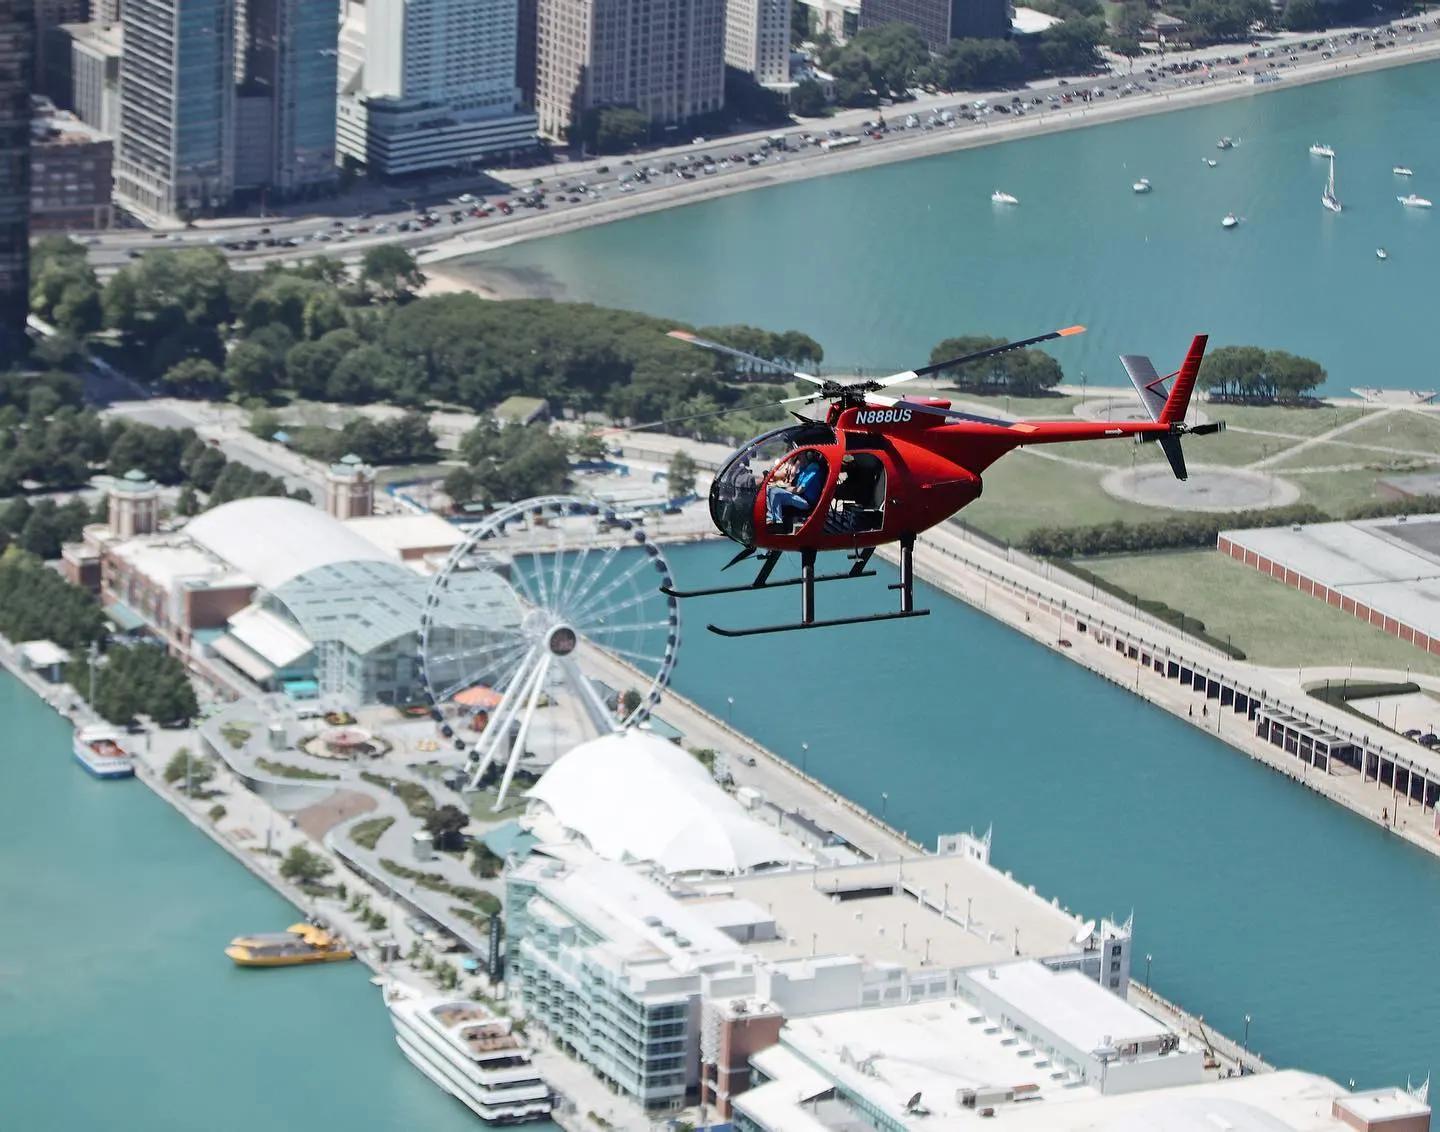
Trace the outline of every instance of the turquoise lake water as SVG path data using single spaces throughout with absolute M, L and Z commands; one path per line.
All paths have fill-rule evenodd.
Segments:
M 1329 393 L 1360 385 L 1436 389 L 1428 331 L 1440 278 L 1440 212 L 1404 209 L 1395 197 L 1411 191 L 1440 201 L 1440 64 L 1431 63 L 1263 94 L 1202 108 L 777 186 L 456 260 L 460 273 L 504 272 L 510 284 L 710 325 L 737 322 L 804 330 L 823 342 L 828 364 L 897 370 L 925 360 L 940 338 L 967 333 L 1021 336 L 1079 322 L 1091 332 L 1054 348 L 1071 380 L 1125 384 L 1117 353 L 1150 352 L 1161 368 L 1177 366 L 1193 332 L 1209 332 L 1215 344 L 1251 343 L 1316 357 L 1329 369 Z M 1307 154 L 1315 140 L 1334 146 L 1343 215 L 1328 214 L 1319 204 L 1328 164 Z M 1019 207 L 992 206 L 988 195 L 1000 187 L 1020 198 Z M 1154 182 L 1151 195 L 1135 195 L 1130 185 L 1141 176 Z M 1237 149 L 1221 153 L 1214 144 L 1224 134 L 1239 139 Z M 1243 221 L 1227 232 L 1219 222 L 1231 210 Z M 1396 163 L 1413 167 L 1413 179 L 1394 177 Z
M 281 930 L 297 918 L 293 909 L 137 781 L 100 782 L 87 777 L 69 757 L 70 727 L 9 674 L 0 673 L 0 749 L 7 775 L 0 806 L 0 1127 L 68 1132 L 94 1128 L 142 1132 L 254 1132 L 258 1129 L 338 1128 L 353 1132 L 458 1132 L 478 1126 L 470 1112 L 430 1084 L 403 1059 L 367 967 L 357 963 L 304 969 L 249 971 L 234 968 L 222 950 L 236 933 Z

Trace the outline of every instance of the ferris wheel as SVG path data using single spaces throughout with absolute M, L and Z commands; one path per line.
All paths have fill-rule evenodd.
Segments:
M 547 496 L 504 506 L 472 527 L 432 580 L 421 621 L 419 658 L 431 715 L 444 738 L 468 757 L 468 785 L 474 790 L 492 766 L 504 766 L 494 806 L 501 809 L 537 717 L 567 699 L 598 730 L 616 730 L 644 723 L 668 686 L 680 643 L 678 602 L 661 590 L 672 585 L 668 560 L 638 522 L 618 516 L 611 506 L 576 496 Z

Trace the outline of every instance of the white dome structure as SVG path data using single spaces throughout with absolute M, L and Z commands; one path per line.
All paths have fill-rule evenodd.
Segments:
M 391 561 L 383 550 L 320 509 L 295 500 L 275 497 L 251 497 L 223 504 L 194 518 L 185 528 L 185 535 L 269 591 L 311 570 L 348 561 Z
M 751 817 L 713 781 L 706 769 L 684 749 L 650 732 L 631 729 L 584 742 L 561 757 L 529 792 L 530 797 L 548 809 L 558 823 L 584 839 L 598 855 L 616 861 L 654 861 L 669 873 L 705 872 L 735 874 L 766 864 L 809 863 L 814 859 L 803 847 Z

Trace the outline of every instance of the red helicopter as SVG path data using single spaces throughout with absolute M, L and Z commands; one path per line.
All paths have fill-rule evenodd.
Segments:
M 708 501 L 716 528 L 743 547 L 724 569 L 760 553 L 759 573 L 749 584 L 692 591 L 664 590 L 679 599 L 796 585 L 802 587 L 801 618 L 797 623 L 735 629 L 707 626 L 717 634 L 732 637 L 922 616 L 930 611 L 914 609 L 913 549 L 917 535 L 949 517 L 982 495 L 984 470 L 1013 449 L 1026 445 L 1128 437 L 1160 444 L 1177 479 L 1187 479 L 1180 437 L 1221 432 L 1221 421 L 1189 427 L 1184 419 L 1208 338 L 1196 335 L 1178 372 L 1161 378 L 1147 356 L 1120 357 L 1150 420 L 1109 422 L 1000 420 L 954 410 L 948 400 L 932 397 L 896 398 L 882 390 L 964 364 L 1083 332 L 1084 326 L 1073 326 L 876 379 L 847 384 L 787 370 L 788 377 L 816 385 L 816 391 L 780 403 L 830 401 L 824 422 L 793 413 L 797 423 L 758 436 L 738 449 L 715 476 Z M 899 611 L 816 620 L 814 590 L 818 583 L 874 576 L 868 565 L 876 547 L 895 541 L 900 547 Z M 772 362 L 677 329 L 671 337 L 760 366 L 783 370 Z M 816 575 L 815 560 L 821 551 L 846 551 L 852 564 L 844 572 Z M 801 576 L 773 582 L 771 573 L 786 550 L 800 553 Z

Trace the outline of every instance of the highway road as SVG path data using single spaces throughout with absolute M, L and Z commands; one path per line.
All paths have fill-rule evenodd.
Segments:
M 1287 72 L 1325 60 L 1337 65 L 1407 46 L 1440 44 L 1440 17 L 1431 16 L 1378 27 L 1307 35 L 1292 33 L 1267 38 L 1262 45 L 1235 45 L 1129 60 L 1111 57 L 1109 74 L 1044 80 L 1019 91 L 922 94 L 911 102 L 878 110 L 853 110 L 787 127 L 663 148 L 630 157 L 570 161 L 508 173 L 509 183 L 474 174 L 395 186 L 391 192 L 369 184 L 353 199 L 330 202 L 331 214 L 201 221 L 194 228 L 157 231 L 122 229 L 76 236 L 89 245 L 91 261 L 106 276 L 145 251 L 162 247 L 218 247 L 240 268 L 325 254 L 353 262 L 371 245 L 396 242 L 418 251 L 440 243 L 505 228 L 534 215 L 533 207 L 519 202 L 543 193 L 544 209 L 562 214 L 632 197 L 639 212 L 648 196 L 687 182 L 727 182 L 752 175 L 759 184 L 779 165 L 834 160 L 830 144 L 897 147 L 917 131 L 965 134 L 1020 117 L 1067 113 L 1084 104 L 1107 106 L 1122 99 L 1147 99 L 1218 83 Z

